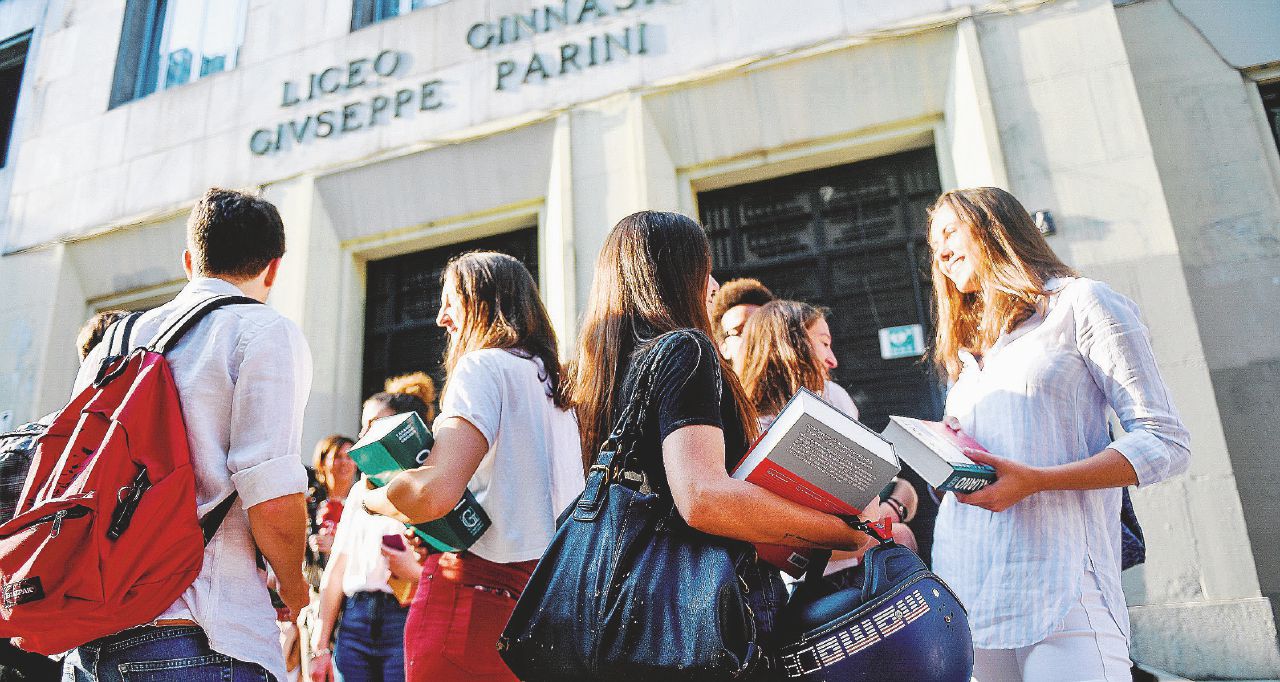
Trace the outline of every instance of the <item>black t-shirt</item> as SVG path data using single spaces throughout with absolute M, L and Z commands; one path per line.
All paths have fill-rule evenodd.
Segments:
M 746 453 L 748 443 L 727 378 L 722 375 L 717 351 L 707 335 L 695 330 L 679 330 L 664 335 L 637 351 L 628 365 L 611 425 L 615 423 L 634 395 L 643 368 L 654 362 L 653 384 L 649 394 L 647 416 L 641 428 L 638 451 L 642 458 L 640 464 L 652 480 L 665 487 L 666 481 L 660 446 L 667 436 L 682 427 L 693 425 L 709 425 L 719 427 L 724 431 L 726 471 L 731 471 Z

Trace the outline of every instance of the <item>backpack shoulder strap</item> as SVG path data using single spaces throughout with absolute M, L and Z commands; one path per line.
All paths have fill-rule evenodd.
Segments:
M 239 494 L 234 491 L 216 507 L 207 514 L 199 521 L 202 531 L 205 545 L 208 545 L 225 519 L 238 495 Z
M 149 350 L 163 355 L 175 345 L 187 332 L 212 311 L 228 305 L 247 304 L 261 304 L 261 302 L 245 296 L 221 295 L 209 298 L 176 316 L 168 326 L 158 333 L 148 346 Z
M 109 344 L 107 357 L 112 358 L 125 356 L 131 349 L 130 340 L 135 323 L 142 313 L 138 312 L 132 312 L 117 320 L 112 326 L 108 335 Z

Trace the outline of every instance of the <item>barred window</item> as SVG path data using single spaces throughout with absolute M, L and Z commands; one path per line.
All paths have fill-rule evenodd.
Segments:
M 1259 85 L 1260 92 L 1268 122 L 1279 152 L 1280 150 L 1280 80 Z
M 232 69 L 236 66 L 243 41 L 248 0 L 127 0 L 110 103 L 112 107 L 146 96 L 156 91 L 183 85 L 204 77 Z
M 353 0 L 353 7 L 351 25 L 351 30 L 354 31 L 374 23 L 410 12 L 422 8 L 442 4 L 448 0 Z
M 31 38 L 31 31 L 0 42 L 0 169 L 6 165 L 26 60 Z

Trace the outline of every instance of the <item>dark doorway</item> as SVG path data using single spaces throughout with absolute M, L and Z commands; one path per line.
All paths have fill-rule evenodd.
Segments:
M 446 333 L 435 324 L 441 296 L 441 275 L 450 259 L 462 253 L 478 250 L 493 250 L 513 255 L 524 263 L 537 280 L 537 229 L 531 227 L 499 235 L 371 262 L 367 266 L 366 320 L 362 388 L 362 398 L 381 390 L 386 377 L 417 371 L 425 371 L 435 379 L 438 388 L 443 389 L 443 358 L 447 341 Z
M 714 274 L 721 282 L 738 277 L 756 277 L 780 296 L 828 307 L 838 365 L 831 378 L 849 391 L 859 408 L 861 421 L 880 431 L 891 414 L 938 420 L 942 416 L 942 393 L 934 372 L 918 357 L 882 359 L 878 330 L 903 325 L 921 324 L 926 340 L 931 334 L 929 255 L 925 235 L 926 208 L 941 192 L 934 149 L 926 149 L 699 194 L 701 217 L 713 244 Z M 921 541 L 922 556 L 928 556 L 935 510 L 921 481 L 906 470 L 922 497 L 920 521 L 911 523 Z

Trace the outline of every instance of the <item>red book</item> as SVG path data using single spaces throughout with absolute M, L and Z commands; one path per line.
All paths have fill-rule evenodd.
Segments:
M 801 505 L 831 514 L 857 515 L 901 469 L 891 444 L 869 428 L 835 408 L 810 391 L 802 389 L 788 403 L 735 469 L 732 477 L 756 484 Z M 757 550 L 762 558 L 794 576 L 802 575 L 811 551 L 805 549 L 758 545 Z

